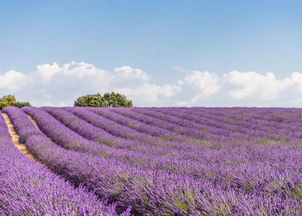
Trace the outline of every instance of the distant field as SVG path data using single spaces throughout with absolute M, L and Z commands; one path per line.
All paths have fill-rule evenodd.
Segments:
M 168 216 L 197 215 L 302 215 L 302 109 L 286 108 L 86 108 L 26 107 L 22 108 L 8 107 L 1 112 L 7 114 L 6 121 L 0 115 L 0 215 L 143 215 Z

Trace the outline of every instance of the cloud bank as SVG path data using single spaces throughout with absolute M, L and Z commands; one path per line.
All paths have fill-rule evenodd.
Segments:
M 109 71 L 98 68 L 94 65 L 82 62 L 71 62 L 61 65 L 55 63 L 38 65 L 35 71 L 28 73 L 23 73 L 18 71 L 12 70 L 0 73 L 0 95 L 9 94 L 15 94 L 19 100 L 30 101 L 33 105 L 40 106 L 48 105 L 59 106 L 71 106 L 76 98 L 82 95 L 94 93 L 98 92 L 101 93 L 114 91 L 122 93 L 133 100 L 135 105 L 140 106 L 280 106 L 284 107 L 293 106 L 297 107 L 302 105 L 302 73 L 294 72 L 289 76 L 281 79 L 272 73 L 261 74 L 256 72 L 232 71 L 219 75 L 206 71 L 196 71 L 187 72 L 181 80 L 164 84 L 159 84 L 154 80 L 150 74 L 141 69 L 128 66 L 124 66 L 116 67 Z

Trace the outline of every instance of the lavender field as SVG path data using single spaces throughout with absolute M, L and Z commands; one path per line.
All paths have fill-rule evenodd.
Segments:
M 10 135 L 4 118 L 0 115 L 0 215 L 114 215 L 175 216 L 190 215 L 194 216 L 259 215 L 302 215 L 302 109 L 287 108 L 116 108 L 44 107 L 40 108 L 32 107 L 8 107 L 2 110 L 3 116 L 7 115 L 19 139 L 30 155 L 25 155 L 17 149 Z

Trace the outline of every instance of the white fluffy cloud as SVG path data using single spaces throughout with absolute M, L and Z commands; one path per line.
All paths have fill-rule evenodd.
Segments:
M 147 81 L 150 79 L 150 75 L 146 73 L 146 72 L 142 70 L 137 68 L 133 68 L 129 66 L 120 66 L 122 67 L 118 67 L 114 68 L 114 72 L 116 73 L 116 78 L 123 80 L 134 80 Z
M 116 91 L 125 94 L 139 105 L 155 105 L 159 100 L 163 100 L 167 97 L 173 96 L 179 87 L 175 85 L 159 85 L 151 82 L 151 76 L 143 70 L 129 66 L 125 66 L 117 67 L 110 71 L 103 70 L 98 68 L 93 65 L 82 62 L 71 62 L 61 66 L 57 63 L 49 64 L 44 64 L 36 66 L 36 71 L 26 74 L 14 71 L 9 71 L 0 76 L 0 89 L 2 94 L 14 93 L 21 100 L 27 100 L 38 106 L 49 105 L 59 105 L 57 106 L 71 105 L 75 99 L 81 95 L 98 92 L 102 93 L 110 91 Z
M 56 79 L 59 77 L 63 77 L 67 78 L 78 79 L 78 80 L 91 77 L 99 79 L 100 78 L 109 78 L 106 76 L 107 72 L 103 70 L 97 68 L 93 65 L 82 62 L 70 62 L 72 63 L 64 64 L 61 68 L 57 63 L 49 64 L 38 65 L 37 68 L 36 72 L 33 74 L 33 78 L 41 78 L 46 81 L 51 81 L 52 79 Z
M 194 90 L 193 94 L 189 99 L 188 101 L 183 101 L 177 103 L 180 105 L 188 105 L 193 104 L 204 98 L 206 98 L 218 92 L 221 87 L 219 84 L 220 78 L 214 74 L 212 74 L 207 71 L 201 72 L 203 71 L 192 71 L 191 74 L 186 75 L 184 79 L 179 81 L 179 84 L 185 87 L 186 88 L 193 88 Z
M 174 96 L 179 90 L 180 92 L 180 87 L 176 85 L 159 85 L 153 84 L 145 83 L 137 87 L 129 88 L 118 88 L 117 91 L 130 97 L 130 98 L 134 98 L 138 100 L 140 104 L 145 104 L 146 106 L 149 104 L 156 104 L 160 99 L 164 99 L 168 97 Z
M 14 70 L 12 70 L 5 72 L 2 76 L 0 73 L 0 90 L 2 91 L 6 91 L 10 93 L 12 93 L 16 92 L 21 89 L 26 78 L 27 77 L 23 74 Z
M 37 68 L 37 72 L 36 74 L 40 76 L 42 79 L 48 81 L 46 80 L 51 80 L 54 75 L 59 72 L 60 72 L 61 69 L 57 63 L 53 63 L 55 64 L 48 64 L 38 65 Z
M 234 71 L 224 74 L 225 81 L 232 86 L 232 89 L 228 92 L 231 97 L 235 99 L 245 100 L 246 99 L 257 101 L 274 101 L 276 105 L 285 106 L 295 106 L 302 103 L 299 103 L 300 94 L 302 93 L 302 73 L 294 72 L 288 77 L 282 79 L 278 79 L 273 73 L 260 74 L 255 72 L 245 72 Z
M 287 87 L 292 84 L 292 78 L 281 80 L 277 80 L 273 73 L 261 74 L 254 72 L 248 72 L 232 71 L 224 75 L 225 79 L 230 84 L 234 86 L 238 86 L 238 88 L 229 92 L 230 95 L 234 98 L 241 99 L 250 98 L 252 99 L 256 97 L 262 100 L 275 100 L 280 96 L 280 92 L 287 88 Z
M 46 105 L 63 106 L 72 105 L 75 98 L 85 94 L 100 92 L 116 91 L 124 94 L 133 100 L 135 105 L 140 106 L 200 106 L 204 105 L 211 106 L 231 106 L 235 105 L 248 106 L 302 106 L 302 73 L 294 72 L 289 76 L 281 79 L 273 73 L 265 73 L 234 71 L 219 75 L 205 71 L 183 71 L 185 77 L 177 82 L 170 82 L 163 84 L 159 84 L 154 80 L 150 74 L 141 69 L 128 66 L 115 67 L 111 71 L 98 68 L 94 65 L 82 62 L 71 62 L 66 64 L 60 65 L 56 63 L 38 65 L 35 71 L 27 74 L 11 70 L 0 74 L 0 91 L 1 95 L 8 94 L 15 94 L 19 100 L 27 100 L 38 106 Z

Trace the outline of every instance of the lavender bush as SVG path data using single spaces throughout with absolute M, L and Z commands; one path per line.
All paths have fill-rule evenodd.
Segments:
M 98 215 L 102 216 L 117 215 L 114 206 L 107 206 L 103 203 L 97 200 L 96 196 L 82 187 L 74 188 L 67 182 L 47 169 L 28 158 L 17 150 L 13 145 L 4 120 L 1 114 L 0 119 L 0 204 L 0 215 L 75 215 L 89 215 L 93 216 Z M 130 214 L 124 213 L 125 216 Z M 34 134 L 40 134 L 38 132 Z M 26 136 L 24 133 L 22 136 Z
M 54 172 L 63 177 L 75 186 L 81 185 L 90 191 L 94 192 L 100 200 L 106 200 L 110 203 L 115 203 L 118 212 L 125 211 L 131 205 L 133 215 L 275 215 L 302 215 L 302 169 L 301 121 L 302 109 L 266 108 L 122 108 L 60 108 L 46 107 L 42 108 L 28 107 L 20 109 L 10 107 L 4 110 L 10 117 L 20 137 L 31 153 Z M 30 115 L 37 123 L 39 130 L 31 123 L 26 114 Z

